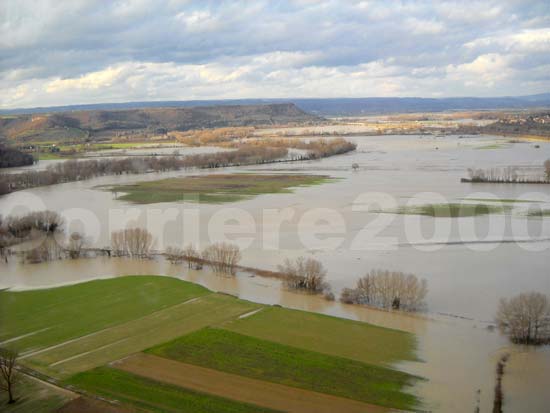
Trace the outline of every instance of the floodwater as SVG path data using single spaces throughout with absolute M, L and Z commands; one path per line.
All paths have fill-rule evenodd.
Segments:
M 487 330 L 487 323 L 430 314 L 420 315 L 390 312 L 328 301 L 319 296 L 298 293 L 285 290 L 279 280 L 255 276 L 240 271 L 236 277 L 225 277 L 216 275 L 207 269 L 199 271 L 187 269 L 186 265 L 173 265 L 160 258 L 149 260 L 98 257 L 89 259 L 69 260 L 38 264 L 20 264 L 15 259 L 6 264 L 0 264 L 2 274 L 2 286 L 10 286 L 15 290 L 50 287 L 115 276 L 161 274 L 176 277 L 202 285 L 214 291 L 225 292 L 248 300 L 326 314 L 363 321 L 389 328 L 395 328 L 413 333 L 417 336 L 419 362 L 402 362 L 394 367 L 428 379 L 420 382 L 411 390 L 424 401 L 423 409 L 429 411 L 461 412 L 474 411 L 478 398 L 481 411 L 491 411 L 496 362 L 501 354 L 511 354 L 504 380 L 506 412 L 544 412 L 550 400 L 546 387 L 550 379 L 550 348 L 532 348 L 514 345 L 496 331 Z
M 29 209 L 52 209 L 63 213 L 71 230 L 84 230 L 96 247 L 107 246 L 111 231 L 136 223 L 147 227 L 155 236 L 155 249 L 192 242 L 202 246 L 228 238 L 243 246 L 243 265 L 273 270 L 288 257 L 307 255 L 322 261 L 328 271 L 328 280 L 337 294 L 342 287 L 353 286 L 357 278 L 372 269 L 379 268 L 411 272 L 428 281 L 427 314 L 421 317 L 395 314 L 329 302 L 317 297 L 285 292 L 277 281 L 243 274 L 234 279 L 215 277 L 206 272 L 183 271 L 160 261 L 144 262 L 103 258 L 29 266 L 12 263 L 1 266 L 0 286 L 23 288 L 54 285 L 111 275 L 154 273 L 178 275 L 212 289 L 236 294 L 243 298 L 357 319 L 414 332 L 419 340 L 419 356 L 425 363 L 405 363 L 399 367 L 429 379 L 412 390 L 425 400 L 427 411 L 474 411 L 478 389 L 481 411 L 489 411 L 492 402 L 496 360 L 504 351 L 512 354 L 504 380 L 506 411 L 543 412 L 550 402 L 550 395 L 544 387 L 550 382 L 550 352 L 548 348 L 534 349 L 511 345 L 499 332 L 489 330 L 499 298 L 533 290 L 550 294 L 550 218 L 528 218 L 528 210 L 550 209 L 550 185 L 460 184 L 470 168 L 519 167 L 531 174 L 541 173 L 543 161 L 550 158 L 550 143 L 509 143 L 506 139 L 494 137 L 377 136 L 348 138 L 359 144 L 357 152 L 318 161 L 223 169 L 214 173 L 246 172 L 323 174 L 339 179 L 324 185 L 298 188 L 292 193 L 264 195 L 251 199 L 223 205 L 206 205 L 189 202 L 132 206 L 97 186 L 179 176 L 213 173 L 209 171 L 187 171 L 101 178 L 23 191 L 0 198 L 0 212 L 4 215 Z M 408 204 L 463 202 L 463 198 L 482 199 L 511 199 L 523 202 L 503 203 L 506 213 L 485 216 L 456 218 L 437 218 L 381 213 Z M 353 162 L 360 166 L 355 173 L 350 169 Z

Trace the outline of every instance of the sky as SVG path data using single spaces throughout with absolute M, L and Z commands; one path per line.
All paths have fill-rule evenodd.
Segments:
M 550 1 L 505 1 L 315 1 L 311 0 L 275 1 L 96 0 L 0 0 L 0 108 L 11 108 L 113 102 L 209 99 L 327 97 L 368 97 L 397 96 L 437 97 L 462 96 L 512 96 L 550 92 Z

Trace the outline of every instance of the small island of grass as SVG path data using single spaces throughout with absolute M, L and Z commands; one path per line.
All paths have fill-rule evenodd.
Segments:
M 110 187 L 111 192 L 123 193 L 118 199 L 142 204 L 183 201 L 209 203 L 221 203 L 234 202 L 249 199 L 257 195 L 275 193 L 288 193 L 292 192 L 291 188 L 321 184 L 334 181 L 334 179 L 324 175 L 280 174 L 213 174 L 211 175 L 190 176 L 178 178 L 174 178 Z
M 543 209 L 539 210 L 533 210 L 528 212 L 527 215 L 530 217 L 537 217 L 541 218 L 546 217 L 550 217 L 550 209 Z
M 508 208 L 510 207 L 497 205 L 457 203 L 450 203 L 446 204 L 430 204 L 414 206 L 402 206 L 392 211 L 382 211 L 385 212 L 408 215 L 420 215 L 434 217 L 454 218 L 461 217 L 467 217 L 503 213 L 510 209 Z

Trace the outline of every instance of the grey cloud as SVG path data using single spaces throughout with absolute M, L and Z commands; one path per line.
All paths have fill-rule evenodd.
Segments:
M 550 76 L 544 78 L 536 69 L 547 64 L 550 54 L 542 40 L 542 49 L 529 49 L 527 41 L 515 46 L 510 39 L 528 31 L 550 33 L 550 8 L 547 1 L 478 1 L 474 2 L 434 1 L 325 1 L 321 2 L 295 1 L 282 2 L 141 0 L 108 2 L 85 0 L 66 2 L 49 1 L 3 0 L 0 5 L 0 85 L 11 90 L 17 88 L 20 99 L 4 98 L 0 105 L 32 104 L 33 97 L 38 101 L 56 104 L 56 99 L 101 99 L 101 90 L 48 92 L 46 84 L 56 79 L 75 79 L 113 67 L 135 67 L 128 62 L 150 64 L 141 76 L 148 78 L 146 90 L 118 88 L 104 85 L 104 98 L 122 100 L 155 96 L 162 98 L 179 98 L 169 90 L 192 92 L 194 97 L 213 96 L 212 79 L 200 74 L 198 66 L 214 67 L 227 75 L 217 85 L 221 96 L 230 97 L 232 88 L 240 88 L 234 94 L 248 93 L 252 97 L 263 97 L 261 93 L 328 93 L 323 87 L 317 92 L 307 82 L 321 82 L 315 76 L 333 76 L 335 90 L 327 90 L 334 96 L 347 96 L 354 89 L 345 83 L 345 76 L 354 73 L 354 82 L 362 79 L 362 95 L 412 92 L 426 96 L 441 94 L 510 94 L 513 83 L 528 82 L 530 74 L 537 72 L 537 87 L 549 88 Z M 476 86 L 467 73 L 482 69 L 480 65 L 491 60 L 477 60 L 480 56 L 497 54 L 503 57 L 499 62 L 510 65 L 508 76 L 494 82 L 490 90 Z M 169 64 L 194 73 L 191 80 L 176 69 L 168 75 L 161 64 Z M 364 66 L 375 63 L 386 68 L 381 74 L 363 70 Z M 368 77 L 383 79 L 387 88 L 372 86 Z M 422 90 L 412 80 L 420 78 L 426 80 Z M 450 68 L 454 68 L 453 77 L 446 80 Z M 305 82 L 302 88 L 296 88 L 296 82 Z

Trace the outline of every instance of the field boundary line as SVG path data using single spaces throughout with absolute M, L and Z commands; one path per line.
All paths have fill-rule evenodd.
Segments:
M 265 309 L 267 307 L 262 307 L 254 310 L 238 316 L 238 319 L 244 319 L 254 315 Z
M 0 342 L 0 346 L 6 344 L 34 335 L 47 330 L 51 328 L 52 327 L 48 327 L 28 333 L 15 337 L 9 339 L 4 341 Z
M 85 352 L 81 353 L 75 355 L 62 360 L 57 361 L 49 365 L 48 367 L 52 367 L 84 356 L 104 349 L 117 344 L 124 341 L 129 340 L 127 339 L 134 337 L 132 336 L 124 338 L 115 341 Z
M 113 326 L 109 327 L 72 339 L 66 341 L 61 343 L 56 344 L 52 346 L 35 351 L 23 353 L 19 358 L 21 360 L 38 355 L 75 342 L 115 329 L 131 321 L 135 321 L 147 317 L 152 316 L 163 311 L 197 301 L 205 296 L 201 296 L 199 297 L 194 297 L 181 303 L 176 304 L 172 306 L 166 307 L 145 315 L 141 317 L 117 324 Z M 211 294 L 206 294 L 207 296 Z

